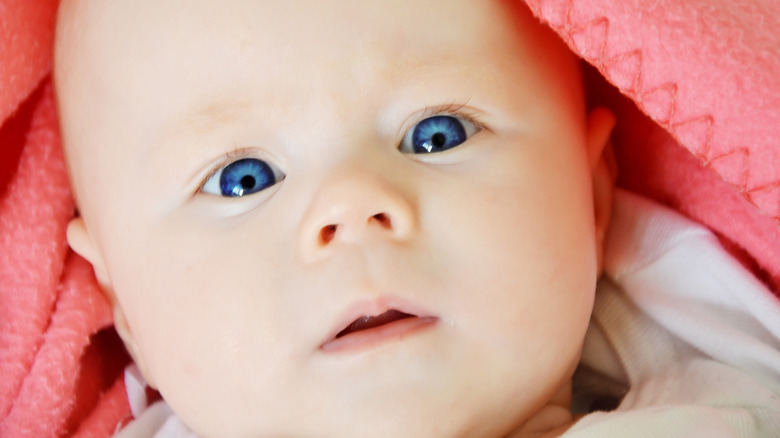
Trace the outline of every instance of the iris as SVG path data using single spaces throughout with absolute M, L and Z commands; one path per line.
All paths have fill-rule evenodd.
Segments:
M 252 158 L 247 158 L 236 161 L 226 166 L 221 172 L 219 179 L 220 190 L 222 195 L 228 197 L 238 197 L 248 195 L 257 192 L 274 185 L 276 182 L 276 177 L 271 167 L 264 161 Z
M 414 128 L 411 139 L 414 153 L 428 153 L 444 151 L 459 145 L 467 139 L 467 135 L 462 122 L 456 117 L 445 115 L 440 115 L 425 119 L 418 123 Z

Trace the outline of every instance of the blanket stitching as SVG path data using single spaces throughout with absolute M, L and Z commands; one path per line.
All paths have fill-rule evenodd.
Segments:
M 612 57 L 607 58 L 607 52 L 611 27 L 608 17 L 604 16 L 574 24 L 573 14 L 574 0 L 565 0 L 565 10 L 563 24 L 555 24 L 549 17 L 544 15 L 541 5 L 545 0 L 528 0 L 527 2 L 534 13 L 560 34 L 571 49 L 590 62 L 606 77 L 611 77 L 609 69 L 629 58 L 637 59 L 636 70 L 629 85 L 616 85 L 624 94 L 633 99 L 644 112 L 668 131 L 679 141 L 707 168 L 716 174 L 732 187 L 758 211 L 773 219 L 775 223 L 780 224 L 780 218 L 760 206 L 753 194 L 780 189 L 780 181 L 749 187 L 751 164 L 751 155 L 742 153 L 746 146 L 731 146 L 729 151 L 716 156 L 711 155 L 714 135 L 715 118 L 710 112 L 683 120 L 675 121 L 679 103 L 678 98 L 679 84 L 671 81 L 650 89 L 643 90 L 643 72 L 644 60 L 641 48 L 625 51 Z M 599 48 L 597 57 L 589 57 L 578 45 L 575 38 L 580 34 L 586 34 L 596 26 L 603 27 L 605 35 Z M 660 115 L 645 103 L 645 97 L 662 89 L 670 89 L 671 100 L 668 118 Z M 741 163 L 741 170 L 737 172 L 739 176 L 734 182 L 715 167 L 713 163 L 734 154 L 743 154 L 745 159 Z M 683 129 L 698 125 L 703 125 L 703 135 L 695 135 L 693 140 L 683 141 Z M 695 144 L 697 138 L 700 144 Z

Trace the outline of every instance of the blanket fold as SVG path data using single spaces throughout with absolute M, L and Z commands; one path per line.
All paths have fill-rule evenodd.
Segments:
M 528 4 L 537 16 L 556 30 L 572 49 L 592 65 L 654 122 L 651 129 L 660 127 L 671 135 L 671 139 L 650 131 L 644 134 L 655 138 L 641 137 L 634 132 L 627 141 L 616 141 L 617 150 L 628 149 L 620 163 L 621 172 L 634 182 L 631 188 L 669 204 L 713 229 L 751 254 L 776 290 L 780 284 L 780 150 L 777 142 L 780 118 L 780 35 L 775 31 L 780 25 L 780 3 L 771 0 L 731 1 L 722 0 L 662 1 L 649 5 L 641 0 L 527 0 Z M 619 129 L 644 124 L 641 118 L 621 112 Z M 697 160 L 691 160 L 675 151 L 675 147 L 685 148 Z M 639 173 L 645 180 L 638 180 L 632 173 Z

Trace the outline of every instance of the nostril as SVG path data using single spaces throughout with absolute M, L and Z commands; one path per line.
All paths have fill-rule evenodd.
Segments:
M 339 226 L 335 224 L 331 224 L 324 227 L 320 230 L 319 237 L 320 244 L 326 245 L 332 241 L 334 237 L 338 227 Z
M 329 224 L 320 228 L 318 236 L 318 243 L 323 246 L 331 243 L 336 237 L 336 233 L 343 233 L 347 229 L 341 229 L 342 224 Z M 391 219 L 386 213 L 378 213 L 369 217 L 367 222 L 370 224 L 374 222 L 384 229 L 388 230 L 392 230 L 393 225 L 392 224 Z M 357 231 L 358 233 L 362 233 L 362 231 Z
M 372 219 L 379 223 L 382 227 L 387 229 L 391 229 L 392 227 L 391 219 L 384 213 L 379 213 L 374 215 L 369 219 L 371 220 Z

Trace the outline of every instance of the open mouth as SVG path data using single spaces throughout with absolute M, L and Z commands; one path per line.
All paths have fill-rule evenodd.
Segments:
M 334 339 L 336 339 L 349 334 L 363 330 L 367 330 L 397 321 L 409 318 L 415 318 L 416 316 L 392 309 L 376 316 L 371 316 L 365 315 L 358 318 L 337 334 Z
M 323 351 L 362 349 L 388 341 L 401 339 L 424 327 L 429 326 L 439 318 L 428 316 L 420 316 L 400 311 L 396 309 L 391 309 L 377 315 L 363 315 L 355 319 L 340 331 L 332 338 L 321 345 Z

